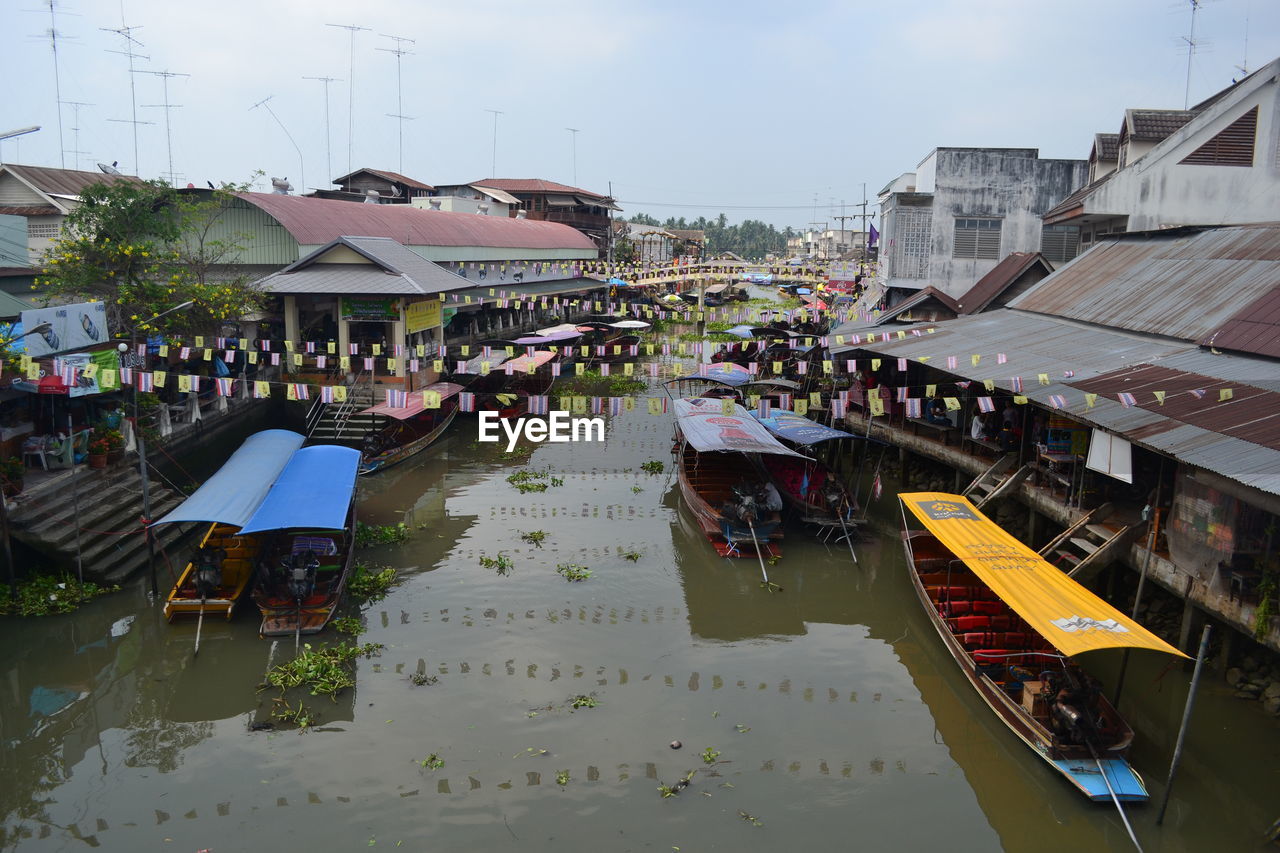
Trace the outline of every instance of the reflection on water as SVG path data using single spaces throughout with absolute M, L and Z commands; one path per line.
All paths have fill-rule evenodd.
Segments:
M 1110 808 L 1084 802 L 996 722 L 952 666 L 911 592 L 895 530 L 859 543 L 856 566 L 844 548 L 819 544 L 803 529 L 790 529 L 769 576 L 784 592 L 763 591 L 757 561 L 720 559 L 687 519 L 670 471 L 671 420 L 638 411 L 612 419 L 603 445 L 541 445 L 525 463 L 511 464 L 495 446 L 473 443 L 474 421 L 459 419 L 449 440 L 416 460 L 361 481 L 360 518 L 373 524 L 403 521 L 414 530 L 409 543 L 369 550 L 361 559 L 401 567 L 403 579 L 386 599 L 365 608 L 366 640 L 386 644 L 380 657 L 358 662 L 358 686 L 335 702 L 307 696 L 322 723 L 311 732 L 249 730 L 269 716 L 273 691 L 258 692 L 264 670 L 292 654 L 291 644 L 260 640 L 252 616 L 203 625 L 199 657 L 193 657 L 195 625 L 168 626 L 136 587 L 91 605 L 73 619 L 0 622 L 6 657 L 0 717 L 4 847 L 37 850 L 75 848 L 261 850 L 263 838 L 287 837 L 289 849 L 354 849 L 372 844 L 459 849 L 776 849 L 796 843 L 871 850 L 1126 849 L 1128 842 Z M 1131 810 L 1147 850 L 1248 849 L 1273 817 L 1267 796 L 1276 745 L 1274 726 L 1211 689 L 1202 697 L 1167 827 L 1154 828 L 1154 807 Z M 1177 670 L 1160 679 L 1162 661 L 1138 660 L 1126 711 L 1140 735 L 1134 759 L 1158 793 L 1187 677 Z M 564 484 L 522 496 L 504 478 L 522 466 L 549 470 Z M 588 566 L 592 579 L 571 585 L 554 572 L 563 562 Z M 505 576 L 480 566 L 479 557 L 502 554 L 515 564 Z M 674 799 L 657 793 L 693 769 L 693 783 Z M 538 529 L 548 534 L 539 548 L 519 536 Z M 640 471 L 653 458 L 667 463 L 660 476 Z M 572 699 L 585 694 L 599 705 L 574 709 Z M 421 764 L 433 752 L 445 762 L 435 770 Z M 877 510 L 891 514 L 889 490 Z

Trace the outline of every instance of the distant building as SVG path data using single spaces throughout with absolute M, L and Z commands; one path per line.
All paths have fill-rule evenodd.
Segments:
M 469 186 L 482 190 L 500 190 L 517 199 L 530 220 L 554 222 L 568 225 L 587 235 L 602 249 L 606 248 L 610 235 L 610 211 L 621 211 L 612 198 L 578 188 L 540 179 L 490 178 L 473 182 Z
M 11 247 L 5 254 L 2 265 L 37 265 L 45 252 L 61 234 L 65 216 L 79 205 L 80 193 L 89 185 L 119 181 L 139 182 L 136 177 L 66 169 L 0 163 L 0 215 L 18 216 L 25 220 L 26 257 L 19 259 L 17 249 Z
M 434 194 L 435 190 L 432 186 L 394 172 L 365 168 L 332 180 L 340 189 L 320 189 L 313 193 L 313 197 L 326 199 L 387 204 L 411 204 L 414 199 L 425 198 Z
M 492 216 L 524 218 L 521 200 L 503 190 L 470 184 L 452 184 L 450 185 L 436 185 L 434 194 L 428 197 L 413 198 L 412 204 L 418 207 L 460 213 L 479 214 Z
M 1119 134 L 1097 134 L 1090 156 L 1090 183 L 1049 209 L 1043 217 L 1046 228 L 1077 228 L 1083 248 L 1110 234 L 1153 230 L 1188 225 L 1216 225 L 1274 221 L 1280 217 L 1280 141 L 1280 112 L 1276 106 L 1280 95 L 1280 58 L 1188 110 L 1129 109 L 1125 111 Z
M 906 173 L 892 181 L 880 193 L 881 216 L 880 243 L 881 282 L 890 290 L 913 291 L 930 285 L 953 298 L 967 291 L 1011 252 L 1040 252 L 1052 264 L 1060 264 L 1076 256 L 1079 242 L 1075 228 L 1050 226 L 1040 220 L 1044 213 L 1085 183 L 1089 164 L 1083 160 L 1042 159 L 1035 148 L 942 148 L 935 149 L 921 161 L 914 173 Z

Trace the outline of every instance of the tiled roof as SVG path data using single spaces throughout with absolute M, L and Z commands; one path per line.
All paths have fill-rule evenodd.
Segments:
M 607 198 L 600 194 L 574 187 L 550 181 L 539 179 L 509 179 L 491 178 L 472 182 L 471 185 L 479 187 L 489 187 L 503 190 L 513 193 L 553 193 L 575 195 L 582 195 L 598 199 Z
M 1119 133 L 1096 133 L 1092 150 L 1093 157 L 1100 161 L 1117 161 L 1119 150 Z
M 1272 289 L 1241 309 L 1201 343 L 1216 349 L 1250 353 L 1280 359 L 1280 282 Z
M 41 192 L 47 195 L 64 195 L 77 196 L 89 185 L 103 183 L 111 183 L 119 181 L 141 182 L 139 178 L 132 176 L 104 174 L 100 172 L 94 172 L 13 164 L 5 164 L 3 168 L 17 176 Z
M 1003 293 L 1028 270 L 1038 264 L 1043 266 L 1046 276 L 1052 269 L 1039 252 L 1014 252 L 1006 256 L 990 271 L 980 279 L 964 294 L 954 301 L 956 314 L 974 314 L 983 310 L 995 299 Z
M 1057 316 L 1095 325 L 1199 343 L 1240 313 L 1242 308 L 1273 292 L 1280 277 L 1280 223 L 1196 229 L 1185 228 L 1129 234 L 1101 242 L 1008 304 L 1011 308 Z
M 332 183 L 342 185 L 354 176 L 365 173 L 380 177 L 390 182 L 403 184 L 411 188 L 430 190 L 435 189 L 431 186 L 398 173 L 382 170 L 378 170 L 367 168 L 363 168 L 333 180 Z
M 1189 110 L 1168 110 L 1130 109 L 1125 112 L 1125 120 L 1130 139 L 1148 141 L 1159 141 L 1165 139 L 1195 117 L 1196 112 Z
M 471 282 L 418 255 L 396 241 L 388 238 L 362 237 L 340 237 L 280 271 L 262 280 L 258 285 L 265 291 L 277 293 L 343 293 L 425 295 L 455 290 L 470 286 Z M 324 256 L 337 246 L 344 246 L 367 258 L 372 263 L 325 263 Z
M 238 197 L 272 216 L 302 245 L 323 245 L 341 236 L 354 234 L 373 237 L 387 237 L 409 246 L 442 246 L 595 251 L 595 245 L 581 232 L 559 223 L 427 210 L 404 204 L 358 204 L 345 201 L 262 193 L 237 193 Z
M 692 241 L 705 241 L 705 231 L 696 229 L 666 229 L 672 234 L 681 240 Z
M 1108 174 L 1075 191 L 1043 214 L 1042 219 L 1046 224 L 1053 224 L 1067 219 L 1074 218 L 1074 211 L 1082 206 L 1085 199 L 1113 176 L 1117 172 L 1109 172 Z
M 34 216 L 47 215 L 53 215 L 61 213 L 59 209 L 50 205 L 38 205 L 36 206 L 0 206 L 0 215 Z

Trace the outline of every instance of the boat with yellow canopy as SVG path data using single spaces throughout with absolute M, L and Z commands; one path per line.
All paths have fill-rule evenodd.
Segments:
M 1186 656 L 1089 591 L 983 515 L 966 498 L 945 492 L 900 493 L 903 514 L 903 539 L 915 591 L 947 649 L 984 702 L 1022 740 L 1080 791 L 1094 801 L 1147 801 L 1146 785 L 1126 760 L 1134 733 L 1090 677 L 1071 659 L 1081 653 L 1114 648 L 1143 649 L 1181 657 Z M 910 529 L 912 516 L 926 529 Z

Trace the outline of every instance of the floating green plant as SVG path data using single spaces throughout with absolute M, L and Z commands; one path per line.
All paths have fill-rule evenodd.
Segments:
M 81 582 L 70 576 L 37 575 L 19 584 L 16 598 L 0 594 L 0 615 L 39 616 L 72 612 L 84 604 L 106 593 L 118 591 L 120 586 L 101 587 L 89 581 Z
M 631 490 L 634 494 L 638 494 L 644 491 L 642 487 L 638 485 L 632 485 Z
M 534 530 L 536 531 L 520 532 L 520 538 L 524 541 L 537 547 L 540 549 L 547 536 L 547 532 L 540 530 Z
M 664 463 L 659 460 L 651 460 L 640 465 L 641 469 L 650 474 L 661 474 L 664 470 Z
M 744 820 L 750 823 L 754 826 L 763 826 L 762 822 L 756 817 L 740 809 L 736 813 Z
M 385 597 L 396 577 L 396 572 L 394 568 L 387 567 L 375 572 L 373 567 L 361 563 L 357 563 L 347 583 L 347 593 L 353 600 L 372 602 L 380 600 Z
M 432 770 L 436 770 L 441 768 L 445 765 L 445 761 L 437 753 L 433 752 L 426 758 L 419 762 L 421 767 Z
M 407 541 L 411 532 L 407 525 L 402 522 L 391 525 L 369 525 L 356 521 L 355 543 L 357 547 L 364 547 L 374 545 L 395 544 Z
M 715 750 L 711 747 L 708 747 L 700 754 L 705 764 L 713 764 L 721 753 Z
M 409 676 L 410 682 L 416 686 L 429 686 L 438 683 L 438 676 L 430 675 L 416 671 Z
M 586 580 L 592 576 L 592 572 L 584 566 L 577 564 L 559 564 L 556 571 L 568 581 L 573 582 L 578 582 Z
M 271 714 L 272 718 L 292 723 L 302 729 L 310 728 L 317 722 L 317 718 L 311 710 L 306 707 L 301 701 L 295 709 L 285 699 L 274 699 L 275 707 Z
M 485 568 L 494 570 L 500 575 L 505 576 L 511 573 L 514 568 L 514 563 L 512 559 L 500 552 L 496 557 L 481 556 L 479 559 L 480 565 Z
M 365 630 L 361 620 L 357 617 L 341 617 L 333 620 L 331 624 L 336 632 L 353 636 L 357 636 Z
M 750 731 L 752 728 L 743 724 L 739 723 L 740 724 L 735 724 L 735 730 L 739 733 L 745 733 Z
M 570 705 L 573 709 L 588 708 L 593 708 L 598 707 L 599 703 L 595 697 L 588 695 L 576 695 L 570 701 Z
M 629 551 L 622 554 L 623 559 L 634 562 L 637 562 L 641 558 L 642 554 L 637 551 Z
M 562 787 L 567 786 L 571 778 L 570 771 L 566 769 L 567 770 L 558 770 L 555 775 L 556 783 Z
M 384 647 L 380 643 L 369 643 L 359 646 L 350 645 L 344 642 L 332 647 L 313 648 L 310 644 L 305 644 L 301 653 L 291 661 L 272 668 L 265 677 L 268 685 L 284 689 L 306 686 L 312 695 L 329 695 L 335 702 L 337 693 L 355 685 L 352 662 L 357 657 L 371 657 Z

